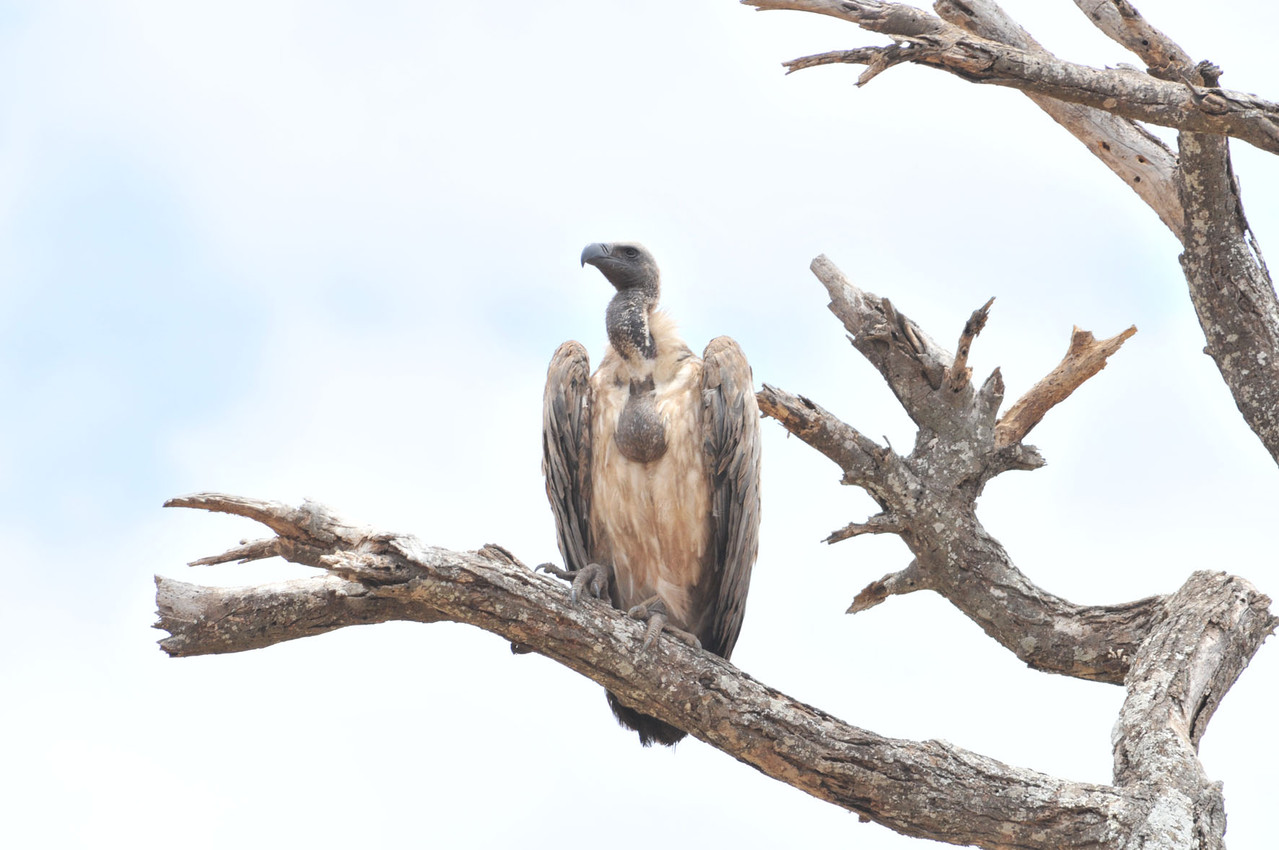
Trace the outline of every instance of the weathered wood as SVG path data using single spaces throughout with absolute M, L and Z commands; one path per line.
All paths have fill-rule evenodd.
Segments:
M 1256 239 L 1248 225 L 1230 163 L 1228 145 L 1224 138 L 1184 132 L 1179 136 L 1180 166 L 1179 174 L 1186 214 L 1185 249 L 1180 259 L 1193 303 L 1207 342 L 1206 351 L 1213 359 L 1245 420 L 1272 456 L 1279 463 L 1279 301 Z
M 973 370 L 967 366 L 972 344 L 988 320 L 990 311 L 995 299 L 992 297 L 981 307 L 973 311 L 961 332 L 953 362 L 946 372 L 946 386 L 954 392 L 961 392 L 970 382 Z
M 399 606 L 480 626 L 562 662 L 597 681 L 639 709 L 680 726 L 767 773 L 822 798 L 911 834 L 995 846 L 995 842 L 1048 834 L 1058 847 L 1097 847 L 1125 812 L 1121 796 L 1104 787 L 1066 782 L 1010 767 L 943 743 L 891 740 L 854 727 L 752 680 L 729 663 L 674 640 L 662 639 L 643 656 L 636 653 L 643 627 L 604 604 L 569 605 L 563 587 L 492 550 L 461 554 L 423 545 L 411 538 L 379 534 L 380 546 L 372 548 L 334 528 L 318 525 L 313 538 L 302 537 L 306 551 L 323 551 L 322 562 L 342 578 L 329 578 L 331 586 L 365 586 L 367 595 Z M 183 641 L 201 620 L 204 627 L 225 608 L 222 590 L 189 588 L 182 593 L 184 616 L 165 621 L 176 632 L 168 641 Z M 261 639 L 230 628 L 212 652 L 261 645 Z M 349 611 L 330 605 L 328 628 L 348 624 Z M 232 497 L 205 496 L 199 501 L 212 510 L 237 504 Z M 317 632 L 317 621 L 289 625 L 298 636 Z M 276 587 L 279 593 L 313 594 L 314 587 Z M 1061 815 L 1062 800 L 1073 803 L 1069 818 Z M 189 651 L 199 642 L 192 639 L 183 643 Z
M 977 36 L 912 6 L 869 0 L 741 0 L 761 10 L 797 10 L 832 16 L 893 38 L 895 45 L 829 52 L 786 62 L 788 70 L 838 63 L 889 66 L 906 62 L 930 65 L 972 82 L 998 85 L 1110 112 L 1120 117 L 1183 130 L 1232 136 L 1269 152 L 1279 153 L 1279 104 L 1241 92 L 1165 80 L 1125 69 L 1103 70 L 1058 59 L 1042 51 L 1028 50 Z
M 1014 445 L 1022 440 L 1050 409 L 1063 401 L 1089 378 L 1105 368 L 1107 359 L 1115 353 L 1125 341 L 1137 332 L 1133 326 L 1113 337 L 1098 342 L 1092 333 L 1075 327 L 1066 355 L 1058 365 L 1009 408 L 996 425 L 995 444 L 1000 447 Z
M 1066 62 L 1047 52 L 992 0 L 936 0 L 937 16 L 908 5 L 871 0 L 741 0 L 760 9 L 788 9 L 828 15 L 892 37 L 896 44 L 820 54 L 786 63 L 790 70 L 830 63 L 867 64 L 864 80 L 897 63 L 915 62 L 941 68 L 971 80 L 1020 88 L 1136 191 L 1186 247 L 1181 260 L 1208 348 L 1247 423 L 1279 463 L 1279 301 L 1256 239 L 1248 227 L 1230 166 L 1226 136 L 1236 136 L 1272 153 L 1279 152 L 1279 105 L 1218 87 L 1220 69 L 1208 62 L 1195 63 L 1179 45 L 1143 18 L 1131 4 L 1117 0 L 1075 0 L 1100 30 L 1141 58 L 1150 73 L 1125 68 L 1102 70 Z M 1144 121 L 1180 129 L 1178 156 L 1135 122 Z
M 1015 406 L 1002 432 L 995 424 L 1003 389 L 997 372 L 977 391 L 967 379 L 967 369 L 888 300 L 859 289 L 827 257 L 817 257 L 811 267 L 831 297 L 830 308 L 850 334 L 854 345 L 879 371 L 920 429 L 913 452 L 907 457 L 869 443 L 857 430 L 816 404 L 765 384 L 759 396 L 761 410 L 840 466 L 844 483 L 864 488 L 885 510 L 880 518 L 832 534 L 833 540 L 871 531 L 898 534 L 916 558 L 906 572 L 885 577 L 865 588 L 850 605 L 850 613 L 865 610 L 896 594 L 928 588 L 947 598 L 997 641 L 1035 669 L 1104 682 L 1120 683 L 1162 601 L 1154 597 L 1114 606 L 1078 606 L 1036 587 L 1013 563 L 1003 546 L 988 534 L 976 517 L 976 500 L 987 481 L 1008 469 L 1031 469 L 1043 464 L 1040 455 L 1021 441 L 1046 411 L 1096 373 L 1132 330 L 1100 343 L 1077 328 L 1066 361 Z M 960 346 L 969 344 L 984 321 L 985 307 L 966 323 Z
M 1164 80 L 1189 82 L 1200 85 L 1205 82 L 1201 79 L 1187 76 L 1194 63 L 1188 54 L 1170 38 L 1147 21 L 1138 10 L 1125 0 L 1075 0 L 1075 4 L 1100 29 L 1118 43 L 1141 58 L 1150 74 Z
M 329 575 L 278 583 L 232 588 L 208 587 L 156 576 L 156 598 L 159 617 L 155 627 L 170 632 L 170 636 L 160 641 L 161 648 L 172 657 L 178 657 L 248 651 L 299 638 L 308 637 L 351 625 L 364 625 L 400 620 L 436 622 L 443 616 L 417 605 L 405 605 L 400 599 L 377 596 L 364 585 Z
M 1079 141 L 1148 205 L 1180 241 L 1184 223 L 1184 213 L 1174 179 L 1176 156 L 1164 142 L 1133 121 L 1099 109 L 1024 91 L 1028 98 Z M 937 0 L 933 6 L 939 16 L 953 24 L 977 35 L 1030 51 L 1048 52 L 992 0 Z
M 327 576 L 248 589 L 211 588 L 158 579 L 162 627 L 172 632 L 161 644 L 175 656 L 233 652 L 383 619 L 446 620 L 472 624 L 560 662 L 604 686 L 637 709 L 675 725 L 774 778 L 908 835 L 989 848 L 1120 848 L 1134 827 L 1151 820 L 1150 789 L 1141 783 L 1111 787 L 1065 781 L 1008 765 L 942 742 L 892 739 L 858 728 L 759 683 L 722 659 L 666 636 L 641 653 L 644 625 L 593 599 L 573 606 L 563 585 L 526 567 L 500 546 L 487 546 L 477 552 L 456 552 L 422 544 L 414 538 L 351 526 L 318 505 L 291 506 L 218 494 L 203 494 L 172 502 L 255 517 L 288 535 L 281 556 L 326 568 Z M 1137 653 L 1144 670 L 1164 664 L 1174 673 L 1157 681 L 1154 690 L 1170 699 L 1193 697 L 1187 728 L 1196 742 L 1217 702 L 1274 623 L 1263 598 L 1240 580 L 1198 573 L 1161 611 L 1151 632 L 1159 642 Z M 1139 775 L 1154 775 L 1160 764 L 1146 765 L 1146 748 L 1124 753 Z M 243 546 L 201 561 L 212 563 L 236 560 Z M 1133 672 L 1131 681 L 1151 681 Z
M 1254 653 L 1279 622 L 1268 610 L 1270 600 L 1245 580 L 1222 573 L 1197 572 L 1165 603 L 1165 613 L 1141 647 L 1126 681 L 1127 695 L 1114 731 L 1115 785 L 1125 790 L 1140 813 L 1131 830 L 1130 845 L 1155 850 L 1220 850 L 1224 848 L 1225 814 L 1221 785 L 1208 779 L 1197 756 L 1199 742 L 1215 709 Z

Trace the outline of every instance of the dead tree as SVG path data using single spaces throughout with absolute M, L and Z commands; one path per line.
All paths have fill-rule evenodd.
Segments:
M 173 657 L 243 651 L 349 626 L 394 620 L 466 622 L 558 661 L 599 683 L 641 711 L 679 727 L 764 773 L 904 834 L 990 848 L 1224 848 L 1225 817 L 1220 785 L 1208 780 L 1197 758 L 1197 746 L 1219 702 L 1276 624 L 1267 598 L 1241 577 L 1197 571 L 1175 594 L 1111 606 L 1078 606 L 1037 588 L 979 522 L 974 505 L 985 484 L 1003 471 L 1037 469 L 1044 460 L 1025 440 L 1042 417 L 1106 364 L 1135 328 L 1101 341 L 1075 328 L 1062 363 L 1003 412 L 1003 379 L 997 370 L 977 386 L 967 365 L 969 350 L 987 321 L 990 302 L 972 313 L 951 355 L 889 301 L 854 286 L 828 259 L 811 263 L 853 345 L 881 374 L 919 430 L 909 455 L 878 443 L 809 400 L 766 385 L 758 395 L 761 410 L 839 466 L 845 483 L 865 489 L 881 507 L 879 514 L 833 532 L 831 543 L 865 534 L 896 533 L 914 554 L 910 565 L 867 586 L 849 608 L 858 612 L 900 594 L 927 588 L 942 595 L 1034 669 L 1124 686 L 1127 692 L 1114 735 L 1114 781 L 1108 786 L 1069 782 L 1007 765 L 945 743 L 894 740 L 860 729 L 769 688 L 721 659 L 667 638 L 637 655 L 644 626 L 602 603 L 571 604 L 562 584 L 530 569 L 499 545 L 462 553 L 428 546 L 411 537 L 347 524 L 318 504 L 288 505 L 216 494 L 183 497 L 167 504 L 241 515 L 265 524 L 274 535 L 195 562 L 203 565 L 277 557 L 324 570 L 318 577 L 256 587 L 216 588 L 156 578 L 163 649 Z M 1125 180 L 1183 242 L 1182 265 L 1212 354 L 1244 417 L 1274 457 L 1279 458 L 1279 307 L 1229 169 L 1228 135 L 1279 152 L 1279 105 L 1220 88 L 1216 66 L 1192 60 L 1122 0 L 1075 0 L 1093 22 L 1144 61 L 1148 71 L 1093 69 L 1059 60 L 1037 44 L 991 2 L 940 2 L 935 15 L 905 5 L 857 0 L 745 0 L 762 9 L 793 9 L 830 15 L 889 36 L 893 44 L 824 54 L 788 62 L 790 69 L 849 62 L 867 65 L 861 83 L 903 61 L 927 65 L 976 81 L 1020 88 Z M 1137 122 L 1162 124 L 1179 130 L 1179 151 L 1171 151 Z

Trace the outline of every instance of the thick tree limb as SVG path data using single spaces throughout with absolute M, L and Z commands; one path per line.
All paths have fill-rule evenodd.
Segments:
M 1206 352 L 1213 358 L 1244 419 L 1272 456 L 1279 463 L 1279 305 L 1271 278 L 1246 219 L 1230 165 L 1227 142 L 1223 138 L 1183 132 L 1180 137 L 1180 173 L 1186 217 L 1186 239 L 1181 261 L 1195 309 L 1207 341 Z
M 800 60 L 800 67 L 839 62 L 866 64 L 907 62 L 931 65 L 973 82 L 994 84 L 1106 111 L 1120 117 L 1183 130 L 1233 136 L 1271 153 L 1279 153 L 1279 105 L 1245 93 L 1164 80 L 1139 72 L 1100 69 L 1060 60 L 1042 51 L 1027 50 L 979 37 L 914 7 L 875 0 L 741 0 L 761 10 L 797 10 L 833 16 L 894 38 L 894 46 L 853 51 L 840 51 Z
M 1130 838 L 1130 847 L 1224 849 L 1225 813 L 1220 784 L 1209 781 L 1197 757 L 1198 746 L 1210 718 L 1251 657 L 1279 622 L 1268 610 L 1269 600 L 1243 579 L 1220 573 L 1198 572 L 1167 602 L 1164 615 L 1144 643 L 1127 679 L 1127 696 L 1115 728 L 1115 781 L 1145 810 Z
M 203 494 L 169 503 L 254 517 L 280 530 L 280 553 L 300 563 L 318 562 L 330 575 L 244 592 L 156 580 L 163 627 L 172 632 L 161 644 L 174 655 L 233 652 L 368 621 L 368 611 L 352 609 L 345 599 L 364 599 L 414 620 L 446 619 L 478 626 L 559 661 L 598 682 L 632 706 L 675 725 L 775 778 L 908 835 L 991 848 L 1119 848 L 1122 837 L 1148 814 L 1144 799 L 1104 786 L 1068 782 L 1001 763 L 939 741 L 914 742 L 887 738 L 859 729 L 751 679 L 726 661 L 675 640 L 661 639 L 644 654 L 636 654 L 645 627 L 603 603 L 570 604 L 564 586 L 526 568 L 500 546 L 465 554 L 423 545 L 412 537 L 357 529 L 317 505 L 290 506 L 217 494 Z M 1256 648 L 1256 642 L 1216 641 L 1223 650 L 1214 656 L 1195 655 L 1196 671 L 1206 663 L 1238 670 Z M 1242 598 L 1254 615 L 1251 630 L 1264 627 L 1264 602 L 1240 583 L 1227 588 L 1231 600 L 1202 603 L 1215 616 Z M 307 616 L 253 629 L 254 622 L 273 620 L 284 610 L 307 610 Z M 1204 623 L 1181 620 L 1168 633 L 1204 632 Z M 201 562 L 237 560 L 239 548 Z M 316 605 L 315 600 L 326 595 L 334 604 Z

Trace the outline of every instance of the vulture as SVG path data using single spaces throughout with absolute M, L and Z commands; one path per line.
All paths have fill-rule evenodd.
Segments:
M 587 350 L 575 340 L 561 344 L 550 363 L 544 399 L 543 468 L 565 570 L 546 564 L 548 571 L 573 582 L 571 597 L 575 602 L 582 591 L 608 598 L 613 606 L 648 622 L 641 653 L 662 630 L 729 659 L 740 631 L 758 541 L 760 448 L 759 417 L 750 368 L 738 343 L 725 335 L 712 340 L 698 359 L 681 339 L 671 319 L 657 309 L 661 278 L 652 254 L 637 242 L 589 244 L 581 253 L 581 263 L 595 266 L 616 290 L 604 314 L 609 345 L 597 371 L 592 376 Z M 608 701 L 619 723 L 637 732 L 642 745 L 677 743 L 687 733 L 632 709 L 609 692 Z

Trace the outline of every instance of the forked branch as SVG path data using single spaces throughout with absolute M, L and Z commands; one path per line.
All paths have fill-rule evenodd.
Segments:
M 905 457 L 865 440 L 857 430 L 815 403 L 767 385 L 759 395 L 760 409 L 840 466 L 844 483 L 863 487 L 884 510 L 866 523 L 853 523 L 827 538 L 832 542 L 865 533 L 897 533 L 915 555 L 910 567 L 868 585 L 850 605 L 850 612 L 864 611 L 893 595 L 928 588 L 944 596 L 1004 646 L 1034 668 L 1099 681 L 1121 683 L 1161 600 L 1153 598 L 1116 606 L 1078 606 L 1036 587 L 1013 563 L 1003 546 L 988 534 L 976 518 L 975 503 L 986 481 L 1009 469 L 1034 469 L 1043 462 L 1036 450 L 1021 441 L 1046 412 L 1095 374 L 1134 329 L 1100 343 L 1077 328 L 1067 360 L 1017 404 L 1001 426 L 995 425 L 1004 389 L 998 370 L 977 389 L 966 364 L 968 350 L 987 321 L 990 302 L 973 312 L 960 335 L 960 356 L 951 355 L 890 301 L 856 287 L 827 257 L 817 257 L 811 267 L 830 295 L 830 308 L 851 335 L 854 346 L 878 370 L 920 429 L 913 452 Z

